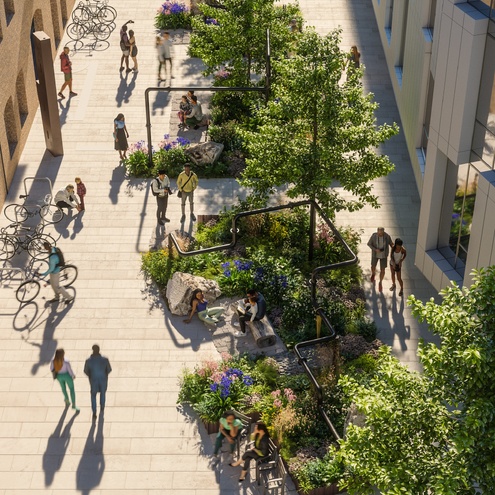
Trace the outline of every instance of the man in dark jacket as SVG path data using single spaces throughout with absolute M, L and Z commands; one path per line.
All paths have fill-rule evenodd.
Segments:
M 89 377 L 91 392 L 91 402 L 94 421 L 96 418 L 96 394 L 100 392 L 100 415 L 103 415 L 105 404 L 106 393 L 108 381 L 108 376 L 112 369 L 108 358 L 101 356 L 99 346 L 95 344 L 92 348 L 93 354 L 85 361 L 84 372 Z
M 266 313 L 266 302 L 262 294 L 253 289 L 247 290 L 247 297 L 244 301 L 245 303 L 249 303 L 249 298 L 255 298 L 257 305 L 257 311 L 255 316 L 254 321 L 263 319 Z M 246 337 L 246 321 L 251 320 L 252 314 L 248 311 L 243 313 L 237 309 L 237 313 L 239 317 L 239 323 L 234 322 L 234 326 L 239 326 L 241 329 L 233 334 L 237 337 Z

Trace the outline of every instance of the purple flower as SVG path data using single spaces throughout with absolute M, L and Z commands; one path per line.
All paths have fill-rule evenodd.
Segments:
M 224 270 L 224 276 L 226 277 L 230 277 L 231 275 L 231 271 L 229 270 Z
M 210 390 L 214 392 L 216 392 L 218 389 L 218 385 L 219 387 L 218 383 L 214 383 L 210 385 Z
M 246 374 L 243 378 L 243 381 L 244 385 L 249 386 L 253 385 L 253 380 L 251 376 L 247 375 Z
M 181 146 L 186 146 L 190 144 L 190 140 L 189 140 L 186 138 L 179 136 L 176 140 L 177 144 Z
M 209 17 L 205 19 L 205 23 L 209 25 L 218 25 L 218 21 L 216 19 L 212 18 L 209 18 Z
M 260 282 L 263 278 L 264 274 L 264 270 L 263 267 L 257 267 L 255 271 L 254 279 L 256 282 Z
M 230 262 L 226 262 L 222 264 L 221 263 L 221 267 L 224 269 L 228 269 L 230 266 Z

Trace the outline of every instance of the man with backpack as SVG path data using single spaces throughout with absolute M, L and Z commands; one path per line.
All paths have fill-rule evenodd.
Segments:
M 158 177 L 152 180 L 151 187 L 152 194 L 156 197 L 157 203 L 157 220 L 159 225 L 164 225 L 164 222 L 170 222 L 170 219 L 166 218 L 166 211 L 168 204 L 168 195 L 172 193 L 170 186 L 170 180 L 166 174 L 165 170 L 159 170 Z
M 61 294 L 66 305 L 70 304 L 74 298 L 68 293 L 64 287 L 60 285 L 60 270 L 65 264 L 63 255 L 60 249 L 56 247 L 52 247 L 50 243 L 45 241 L 43 244 L 44 248 L 49 252 L 49 269 L 39 276 L 43 277 L 50 274 L 50 284 L 56 296 L 48 302 L 52 303 L 60 301 L 60 296 Z

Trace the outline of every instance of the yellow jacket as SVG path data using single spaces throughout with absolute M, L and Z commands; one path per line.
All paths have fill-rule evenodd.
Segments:
M 191 175 L 189 177 L 183 170 L 179 175 L 177 181 L 177 186 L 181 191 L 188 192 L 192 192 L 197 188 L 198 184 L 198 178 L 195 173 L 191 171 Z

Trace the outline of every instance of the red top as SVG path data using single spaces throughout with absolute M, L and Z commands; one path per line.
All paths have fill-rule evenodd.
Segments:
M 65 52 L 62 52 L 61 56 L 60 54 L 61 67 L 61 71 L 64 73 L 70 73 L 71 71 L 71 65 L 69 57 Z
M 79 197 L 86 195 L 86 190 L 85 185 L 81 182 L 77 184 L 77 193 Z

